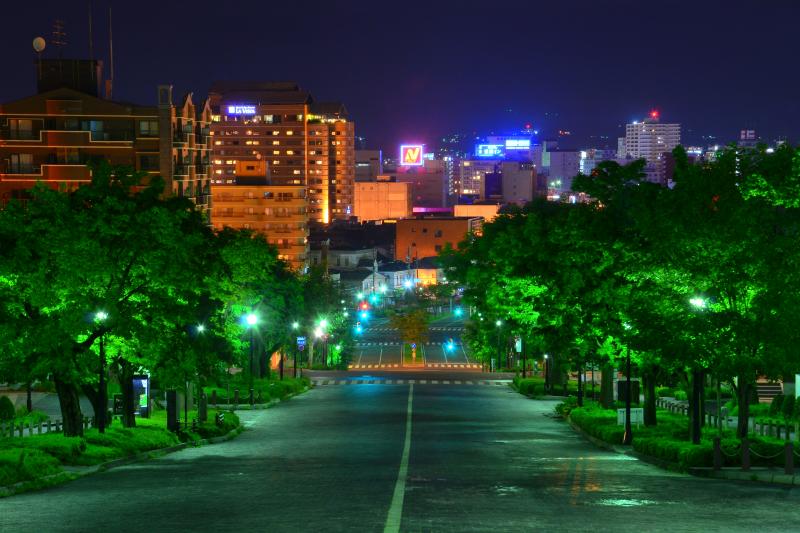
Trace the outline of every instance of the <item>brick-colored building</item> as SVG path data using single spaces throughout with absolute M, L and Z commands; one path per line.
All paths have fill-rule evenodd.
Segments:
M 91 181 L 90 162 L 104 160 L 114 165 L 126 165 L 152 175 L 161 175 L 166 182 L 166 192 L 189 198 L 204 212 L 208 210 L 210 195 L 208 138 L 211 112 L 207 101 L 198 111 L 189 93 L 176 106 L 172 99 L 172 86 L 158 86 L 158 105 L 142 106 L 102 99 L 89 83 L 80 87 L 91 92 L 83 92 L 67 86 L 46 90 L 36 95 L 0 105 L 0 204 L 14 198 L 24 198 L 38 180 L 56 188 L 72 189 Z M 91 72 L 95 62 L 70 60 L 71 66 Z
M 482 219 L 478 217 L 432 217 L 424 218 L 398 220 L 396 225 L 395 258 L 401 261 L 412 261 L 438 255 L 448 242 L 454 248 L 471 233 L 479 233 Z
M 226 226 L 237 229 L 250 229 L 263 234 L 278 250 L 279 258 L 289 262 L 292 267 L 301 271 L 307 264 L 309 234 L 306 189 L 304 185 L 223 185 L 215 184 L 212 188 L 212 218 L 215 229 L 221 229 Z
M 270 183 L 278 185 L 302 185 L 308 187 L 308 209 L 310 220 L 327 223 L 334 219 L 346 219 L 353 215 L 353 204 L 355 169 L 355 144 L 354 125 L 347 117 L 347 111 L 341 103 L 315 103 L 310 94 L 291 82 L 218 82 L 213 84 L 209 93 L 212 111 L 213 156 L 212 161 L 214 184 L 232 184 L 236 182 L 237 166 L 243 162 L 264 164 Z
M 412 216 L 412 187 L 411 183 L 385 180 L 381 180 L 379 175 L 379 181 L 365 182 L 355 182 L 355 207 L 354 212 L 359 221 L 370 221 L 390 219 L 408 218 Z

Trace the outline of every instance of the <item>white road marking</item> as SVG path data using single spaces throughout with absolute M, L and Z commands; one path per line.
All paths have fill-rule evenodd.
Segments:
M 465 350 L 464 351 L 463 341 L 461 345 L 460 345 L 462 353 L 464 354 L 465 359 L 467 363 L 471 363 L 470 362 Z
M 363 349 L 362 349 L 359 355 L 358 363 L 356 363 L 360 366 L 363 355 Z
M 381 346 L 379 356 L 379 364 L 381 363 L 382 359 L 382 353 L 383 349 Z
M 409 387 L 407 407 L 407 413 L 405 439 L 398 475 L 390 507 L 388 513 L 384 529 L 384 533 L 399 533 L 400 529 L 402 514 L 406 481 L 408 470 L 412 423 L 413 383 Z
M 446 364 L 448 362 L 446 350 L 443 344 L 442 349 L 442 350 L 445 360 Z

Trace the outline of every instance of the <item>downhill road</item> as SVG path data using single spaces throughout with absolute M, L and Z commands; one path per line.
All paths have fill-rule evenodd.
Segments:
M 0 532 L 117 531 L 277 532 L 282 531 L 670 531 L 794 531 L 800 494 L 797 489 L 703 479 L 667 472 L 629 457 L 598 449 L 551 416 L 554 402 L 529 400 L 513 392 L 506 384 L 489 384 L 497 375 L 431 373 L 438 383 L 420 383 L 420 376 L 396 372 L 371 384 L 337 379 L 267 411 L 241 412 L 248 430 L 231 442 L 185 450 L 154 460 L 95 474 L 57 488 L 0 499 Z

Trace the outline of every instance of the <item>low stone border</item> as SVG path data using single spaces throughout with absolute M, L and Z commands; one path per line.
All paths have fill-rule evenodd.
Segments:
M 17 483 L 9 486 L 0 487 L 0 498 L 11 496 L 20 492 L 24 492 L 27 487 L 35 488 L 40 485 L 44 488 L 53 486 L 98 472 L 105 471 L 118 467 L 159 457 L 190 447 L 195 447 L 223 442 L 233 439 L 245 430 L 245 426 L 241 424 L 225 435 L 181 443 L 174 446 L 148 451 L 90 466 L 64 466 L 62 472 L 36 479 Z

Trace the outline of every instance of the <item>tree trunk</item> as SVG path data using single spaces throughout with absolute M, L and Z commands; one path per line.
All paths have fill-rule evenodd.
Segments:
M 613 365 L 607 363 L 602 366 L 600 400 L 603 407 L 609 409 L 614 407 L 614 393 L 613 389 L 614 381 L 613 377 L 614 371 Z
M 54 381 L 59 400 L 63 426 L 63 431 L 65 436 L 83 436 L 83 416 L 81 412 L 78 387 L 73 384 L 62 381 L 58 376 L 54 376 Z
M 135 416 L 136 404 L 134 396 L 134 391 L 133 380 L 134 372 L 133 365 L 126 361 L 122 360 L 118 361 L 119 369 L 118 378 L 120 382 L 122 397 L 122 421 L 123 427 L 131 428 L 136 426 Z
M 28 413 L 32 412 L 33 408 L 32 407 L 32 384 L 29 380 L 26 384 L 26 406 Z
M 703 395 L 703 370 L 692 370 L 690 381 L 690 393 L 688 396 L 689 401 L 690 427 L 690 438 L 693 444 L 699 444 L 701 437 L 701 430 L 702 426 L 701 421 L 703 417 L 701 399 Z
M 99 426 L 101 418 L 102 416 L 105 423 L 105 427 L 108 427 L 107 412 L 107 406 L 103 406 L 100 393 L 93 387 L 87 384 L 82 384 L 81 389 L 87 397 L 92 405 L 95 418 L 95 427 Z
M 647 371 L 642 373 L 642 377 L 644 388 L 644 422 L 645 426 L 650 427 L 657 425 L 656 400 L 656 382 L 654 372 L 650 371 Z
M 749 431 L 749 415 L 750 393 L 751 385 L 747 377 L 741 374 L 738 378 L 738 394 L 739 392 L 738 404 L 737 436 L 740 438 L 746 438 Z

